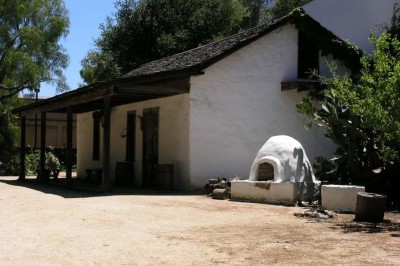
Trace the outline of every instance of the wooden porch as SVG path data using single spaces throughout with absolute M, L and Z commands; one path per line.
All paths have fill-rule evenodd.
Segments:
M 46 136 L 46 117 L 47 113 L 64 113 L 67 117 L 66 154 L 65 166 L 66 168 L 66 176 L 64 180 L 57 180 L 58 183 L 67 186 L 75 186 L 79 181 L 79 187 L 85 187 L 89 186 L 90 190 L 106 191 L 110 191 L 111 187 L 110 180 L 110 158 L 111 112 L 112 108 L 121 105 L 188 93 L 190 85 L 190 77 L 186 75 L 165 79 L 160 79 L 138 80 L 126 78 L 103 82 L 98 82 L 91 85 L 50 98 L 37 103 L 32 104 L 15 109 L 12 113 L 20 115 L 21 137 L 20 171 L 19 180 L 26 180 L 25 170 L 26 168 L 25 156 L 26 158 L 26 115 L 40 114 L 41 121 L 40 170 L 37 179 L 44 182 L 49 180 L 45 174 Z M 72 160 L 73 152 L 72 148 L 73 126 L 73 115 L 82 113 L 100 111 L 103 130 L 101 181 L 96 184 L 85 182 L 76 178 L 72 179 Z

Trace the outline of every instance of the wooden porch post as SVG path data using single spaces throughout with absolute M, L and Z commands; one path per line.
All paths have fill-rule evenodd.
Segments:
M 20 126 L 21 126 L 20 153 L 20 169 L 19 180 L 25 180 L 25 172 L 26 166 L 25 162 L 26 146 L 26 117 L 24 116 L 21 117 L 21 122 Z
M 40 155 L 40 167 L 39 180 L 43 180 L 42 181 L 46 179 L 45 170 L 46 150 L 46 112 L 42 112 L 41 115 L 41 136 Z
M 71 181 L 72 175 L 72 158 L 73 154 L 72 150 L 73 132 L 73 114 L 72 107 L 69 106 L 67 109 L 67 138 L 66 143 L 67 141 L 66 160 L 66 177 L 67 185 L 71 184 L 72 180 Z
M 102 186 L 102 190 L 106 191 L 110 190 L 110 181 L 109 183 L 110 175 L 110 133 L 111 111 L 111 100 L 109 96 L 104 97 L 103 119 L 103 167 Z

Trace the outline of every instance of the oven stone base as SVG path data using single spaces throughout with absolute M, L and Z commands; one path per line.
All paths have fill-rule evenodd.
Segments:
M 235 201 L 244 201 L 275 204 L 294 205 L 297 200 L 311 200 L 314 195 L 314 191 L 319 187 L 319 183 L 308 183 L 292 182 L 280 183 L 268 181 L 235 180 L 231 182 L 231 199 Z

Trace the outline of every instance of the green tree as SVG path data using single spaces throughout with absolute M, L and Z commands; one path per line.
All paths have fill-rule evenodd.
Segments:
M 264 0 L 241 0 L 242 4 L 247 8 L 249 15 L 249 16 L 243 19 L 242 23 L 242 27 L 244 28 L 248 28 L 256 26 L 260 23 L 260 18 L 261 12 L 263 8 L 265 5 Z
M 311 0 L 276 0 L 275 5 L 272 7 L 268 7 L 264 6 L 261 10 L 261 12 L 260 16 L 263 21 L 268 20 L 274 19 L 285 15 L 292 11 L 293 9 L 297 8 L 310 1 Z
M 4 100 L 3 104 L 0 104 L 0 171 L 6 169 L 6 172 L 13 174 L 17 174 L 17 168 L 14 163 L 9 163 L 18 160 L 14 157 L 16 157 L 16 142 L 18 134 L 18 128 L 15 122 L 15 118 L 11 111 L 15 107 L 19 106 L 21 103 L 17 97 L 13 97 Z
M 337 96 L 345 105 L 350 107 L 354 113 L 360 115 L 363 119 L 362 127 L 367 128 L 375 128 L 379 133 L 376 139 L 385 162 L 388 162 L 400 159 L 399 154 L 400 148 L 399 144 L 400 134 L 400 63 L 400 42 L 397 38 L 393 38 L 391 34 L 383 34 L 378 38 L 371 36 L 371 41 L 375 47 L 375 51 L 370 55 L 366 55 L 362 60 L 362 68 L 360 81 L 354 82 L 348 77 L 341 79 L 336 78 L 330 82 L 335 91 Z
M 29 90 L 33 90 L 40 87 L 40 82 L 49 82 L 55 84 L 60 92 L 68 89 L 62 71 L 68 65 L 68 57 L 59 42 L 60 38 L 68 33 L 69 21 L 67 11 L 62 0 L 0 0 L 0 101 L 4 99 L 9 98 L 25 89 Z
M 90 50 L 87 54 L 85 58 L 81 61 L 82 69 L 80 70 L 80 74 L 83 80 L 88 84 L 93 83 L 97 80 L 105 80 L 116 77 L 120 76 L 121 74 L 120 70 L 117 64 L 113 58 L 109 53 L 105 52 L 101 52 L 97 50 Z
M 319 159 L 317 167 L 320 171 L 319 176 L 332 182 L 353 183 L 366 185 L 368 189 L 377 192 L 387 193 L 400 204 L 398 193 L 400 182 L 398 175 L 400 167 L 400 41 L 390 33 L 384 33 L 379 37 L 371 36 L 370 39 L 375 49 L 370 55 L 364 55 L 361 60 L 360 78 L 356 79 L 349 76 L 340 76 L 333 71 L 333 77 L 322 79 L 326 87 L 321 100 L 321 108 L 315 108 L 307 98 L 297 105 L 299 112 L 305 114 L 311 122 L 323 127 L 327 137 L 333 140 L 338 146 L 335 157 L 329 160 Z
M 387 194 L 389 205 L 400 207 L 400 179 L 398 175 L 400 171 L 400 44 L 400 6 L 395 3 L 391 25 L 385 28 L 386 32 L 377 37 L 373 33 L 369 39 L 376 49 L 369 55 L 364 55 L 360 61 L 361 72 L 353 77 L 338 75 L 333 66 L 332 73 L 332 78 L 322 78 L 326 88 L 322 92 L 322 97 L 317 97 L 321 104 L 318 109 L 308 99 L 304 99 L 297 106 L 298 111 L 306 116 L 310 122 L 325 128 L 325 135 L 337 144 L 337 150 L 333 159 L 317 158 L 316 168 L 318 176 L 323 180 L 335 183 L 343 183 L 364 184 L 369 191 Z
M 96 41 L 96 58 L 93 57 L 93 53 L 89 52 L 87 56 L 82 62 L 81 76 L 86 83 L 115 77 L 122 73 L 126 73 L 144 63 L 184 51 L 237 32 L 241 29 L 243 19 L 249 16 L 248 11 L 239 0 L 142 0 L 138 1 L 132 0 L 117 0 L 116 5 L 117 13 L 112 17 L 108 17 L 105 23 L 101 25 L 101 36 Z
M 388 26 L 384 27 L 384 29 L 398 39 L 400 39 L 400 5 L 397 3 L 395 3 L 393 7 L 393 13 L 390 26 Z

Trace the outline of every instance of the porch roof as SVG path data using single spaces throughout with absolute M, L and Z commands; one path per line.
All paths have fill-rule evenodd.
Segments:
M 80 113 L 103 109 L 103 101 L 105 97 L 110 97 L 111 106 L 115 106 L 176 95 L 190 92 L 189 76 L 185 75 L 178 76 L 176 75 L 163 80 L 151 79 L 145 80 L 128 78 L 97 82 L 81 88 L 34 103 L 14 109 L 13 113 L 22 116 L 37 114 L 43 112 L 62 113 L 66 113 L 68 107 L 72 108 L 73 113 Z

